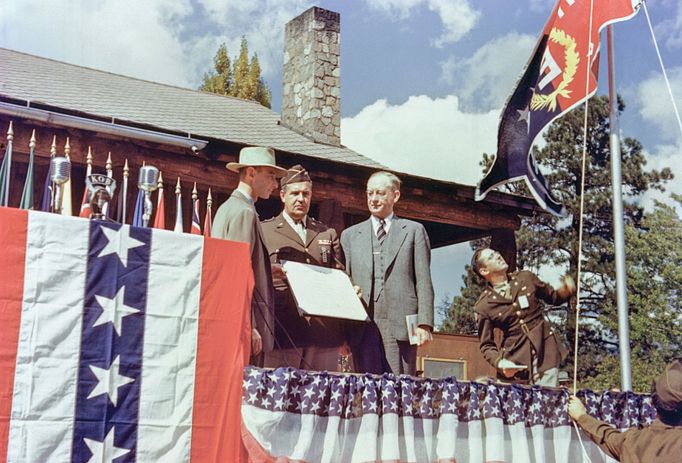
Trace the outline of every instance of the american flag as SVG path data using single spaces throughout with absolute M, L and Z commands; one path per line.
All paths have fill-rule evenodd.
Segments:
M 239 461 L 242 457 L 239 428 L 240 418 L 239 395 L 244 362 L 248 355 L 250 293 L 253 285 L 248 245 L 157 230 L 0 207 L 0 236 L 4 250 L 0 257 L 0 330 L 0 462 L 132 462 Z
M 582 438 L 588 457 L 584 456 L 582 447 L 566 410 L 569 394 L 566 389 L 545 389 L 537 387 L 458 381 L 453 378 L 433 379 L 404 376 L 343 375 L 288 369 L 268 370 L 247 366 L 243 382 L 242 415 L 246 431 L 245 443 L 254 462 L 280 458 L 309 462 L 363 462 L 370 461 L 413 462 L 417 461 L 474 462 L 555 462 L 607 462 L 607 456 L 583 434 Z M 579 394 L 592 414 L 621 428 L 650 423 L 656 415 L 649 396 L 629 393 L 598 393 L 583 391 Z
M 199 201 L 198 197 L 192 200 L 193 204 L 192 213 L 191 234 L 199 235 L 203 234 L 201 232 L 200 220 L 199 215 Z

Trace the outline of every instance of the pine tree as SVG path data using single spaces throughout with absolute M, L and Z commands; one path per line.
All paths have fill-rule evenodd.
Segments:
M 261 76 L 261 70 L 257 54 L 253 54 L 249 67 L 248 80 L 248 89 L 251 99 L 258 101 L 263 105 L 269 108 L 271 100 L 271 93 L 267 85 Z
M 222 43 L 218 49 L 214 58 L 214 69 L 204 74 L 203 82 L 199 89 L 200 90 L 206 91 L 223 95 L 228 95 L 232 80 L 232 68 L 225 43 Z
M 267 107 L 271 108 L 271 93 L 261 74 L 261 70 L 257 55 L 253 55 L 250 62 L 248 56 L 248 43 L 246 37 L 242 37 L 239 56 L 232 63 L 228 55 L 227 49 L 224 43 L 220 46 L 214 58 L 214 69 L 204 74 L 203 82 L 199 89 L 205 91 L 250 100 L 254 100 Z
M 234 64 L 233 71 L 234 80 L 228 95 L 243 99 L 252 99 L 248 93 L 249 89 L 248 76 L 249 78 L 249 69 L 248 46 L 246 38 L 243 36 L 241 40 L 240 52 Z
M 461 288 L 460 295 L 454 297 L 447 309 L 447 316 L 442 322 L 439 328 L 439 332 L 454 334 L 477 334 L 477 325 L 475 317 L 474 306 L 485 286 L 480 278 L 474 275 L 471 266 L 467 265 L 465 269 L 465 274 L 461 276 L 463 284 Z
M 627 293 L 628 297 L 631 353 L 631 366 L 633 390 L 648 392 L 651 384 L 666 364 L 682 350 L 682 272 L 682 220 L 671 207 L 658 202 L 653 211 L 644 215 L 639 227 L 628 225 L 625 230 L 627 261 Z M 585 383 L 589 387 L 620 383 L 619 356 L 607 356 L 595 368 L 596 374 Z M 605 313 L 598 320 L 611 332 L 616 332 L 618 320 L 609 313 Z M 682 204 L 682 197 L 673 195 L 678 204 Z

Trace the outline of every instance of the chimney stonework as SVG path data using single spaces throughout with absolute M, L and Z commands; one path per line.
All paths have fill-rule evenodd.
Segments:
M 318 142 L 340 146 L 340 14 L 317 7 L 312 7 L 285 25 L 282 107 L 282 124 Z

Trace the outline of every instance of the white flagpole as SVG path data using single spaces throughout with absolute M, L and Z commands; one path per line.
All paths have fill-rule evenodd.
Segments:
M 182 233 L 183 231 L 182 205 L 180 180 L 180 176 L 178 178 L 175 191 L 176 197 L 176 220 L 174 230 L 176 232 Z
M 628 313 L 627 288 L 626 284 L 627 276 L 625 262 L 624 223 L 622 188 L 621 155 L 619 129 L 617 94 L 615 90 L 615 74 L 613 25 L 607 26 L 608 54 L 609 93 L 610 101 L 610 144 L 612 183 L 613 225 L 616 274 L 616 296 L 617 302 L 621 381 L 621 390 L 632 392 L 630 343 Z

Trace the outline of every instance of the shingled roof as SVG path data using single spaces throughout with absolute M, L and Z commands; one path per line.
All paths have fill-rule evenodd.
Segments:
M 320 159 L 373 168 L 383 168 L 384 166 L 348 148 L 316 143 L 292 130 L 280 125 L 280 115 L 255 102 L 133 78 L 0 48 L 0 96 L 42 104 L 68 111 L 83 113 L 120 122 L 127 122 L 155 127 L 159 129 L 190 134 L 194 137 L 216 139 L 247 145 L 266 145 L 279 150 Z

